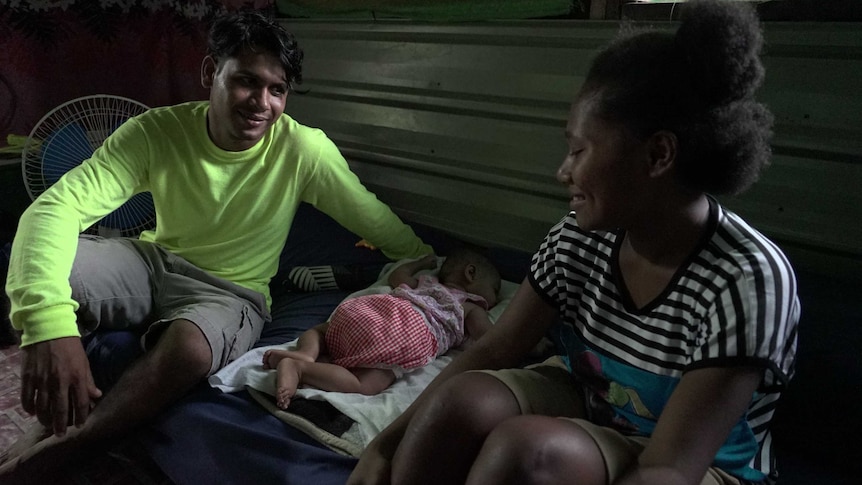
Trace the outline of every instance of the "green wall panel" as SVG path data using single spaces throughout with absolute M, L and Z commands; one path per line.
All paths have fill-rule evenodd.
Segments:
M 614 36 L 620 26 L 614 22 L 570 20 L 442 24 L 401 22 L 316 21 L 284 19 L 283 24 L 296 35 L 305 53 L 303 95 L 291 95 L 286 110 L 300 122 L 324 129 L 338 145 L 362 180 L 397 212 L 480 243 L 534 250 L 548 228 L 567 212 L 566 193 L 552 177 L 565 152 L 563 133 L 570 101 L 581 83 L 595 51 Z M 773 163 L 753 190 L 724 202 L 782 245 L 796 264 L 811 265 L 824 271 L 857 272 L 862 268 L 862 202 L 862 93 L 862 30 L 852 24 L 814 23 L 766 23 L 766 83 L 758 95 L 776 114 Z

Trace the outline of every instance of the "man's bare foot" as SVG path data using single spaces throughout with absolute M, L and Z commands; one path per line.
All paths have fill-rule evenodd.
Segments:
M 277 369 L 278 363 L 283 359 L 287 358 L 304 361 L 313 362 L 315 359 L 304 353 L 291 350 L 275 349 L 266 350 L 262 360 L 264 369 Z
M 68 465 L 79 460 L 84 456 L 86 447 L 78 439 L 79 429 L 74 427 L 68 429 L 66 434 L 62 437 L 51 435 L 38 441 L 28 448 L 20 450 L 19 445 L 20 441 L 13 446 L 21 452 L 15 455 L 9 454 L 0 468 L 0 481 L 4 484 L 35 484 L 56 483 L 55 480 Z M 25 445 L 21 444 L 21 449 Z
M 282 409 L 287 409 L 293 396 L 294 396 L 301 380 L 301 369 L 298 361 L 288 357 L 283 359 L 278 362 L 277 371 L 276 405 Z
M 47 438 L 52 434 L 51 430 L 37 421 L 33 423 L 27 431 L 10 447 L 6 450 L 0 453 L 0 466 L 22 455 L 29 449 L 41 441 Z

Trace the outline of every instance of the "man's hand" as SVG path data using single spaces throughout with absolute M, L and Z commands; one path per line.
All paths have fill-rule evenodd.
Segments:
M 67 427 L 72 422 L 79 427 L 85 422 L 96 399 L 100 398 L 102 393 L 96 386 L 93 379 L 86 354 L 79 337 L 66 337 L 33 344 L 23 347 L 21 401 L 23 409 L 30 414 L 36 414 L 41 423 L 52 430 L 58 436 L 64 435 Z

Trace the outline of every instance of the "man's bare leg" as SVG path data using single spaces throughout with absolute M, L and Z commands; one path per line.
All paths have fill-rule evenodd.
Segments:
M 212 360 L 212 353 L 204 335 L 192 322 L 185 320 L 176 320 L 164 330 L 156 345 L 135 362 L 120 378 L 114 387 L 96 406 L 83 426 L 70 428 L 64 437 L 50 436 L 29 449 L 18 458 L 12 457 L 9 462 L 0 467 L 0 478 L 3 483 L 45 483 L 45 477 L 62 469 L 85 454 L 104 447 L 113 440 L 124 436 L 184 395 L 208 374 Z

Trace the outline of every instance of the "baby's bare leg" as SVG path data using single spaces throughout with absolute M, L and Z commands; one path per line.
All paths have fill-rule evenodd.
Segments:
M 359 368 L 351 370 L 360 382 L 360 393 L 367 395 L 376 395 L 388 388 L 396 380 L 396 376 L 394 372 L 386 369 L 368 368 Z
M 279 349 L 270 349 L 264 352 L 262 361 L 264 369 L 276 369 L 279 362 L 283 359 L 288 358 L 296 360 L 308 361 L 310 362 L 315 360 L 313 357 L 303 352 L 291 350 Z
M 383 369 L 365 368 L 351 370 L 335 364 L 322 362 L 311 362 L 289 358 L 284 358 L 278 363 L 277 388 L 277 402 L 279 407 L 286 408 L 299 386 L 308 385 L 322 390 L 349 393 L 361 393 L 367 395 L 377 394 L 388 387 L 395 379 L 395 375 L 392 371 Z
M 366 395 L 376 395 L 391 385 L 395 379 L 395 375 L 391 370 L 372 368 L 358 368 L 348 369 L 335 364 L 319 362 L 309 363 L 301 362 L 301 379 L 302 383 L 324 390 L 349 393 L 360 393 Z
M 275 369 L 281 359 L 288 358 L 312 362 L 316 360 L 321 354 L 326 352 L 325 338 L 325 334 L 329 326 L 328 321 L 313 327 L 302 333 L 297 340 L 296 346 L 296 350 L 287 350 L 275 349 L 266 351 L 263 357 L 263 367 L 266 369 Z

